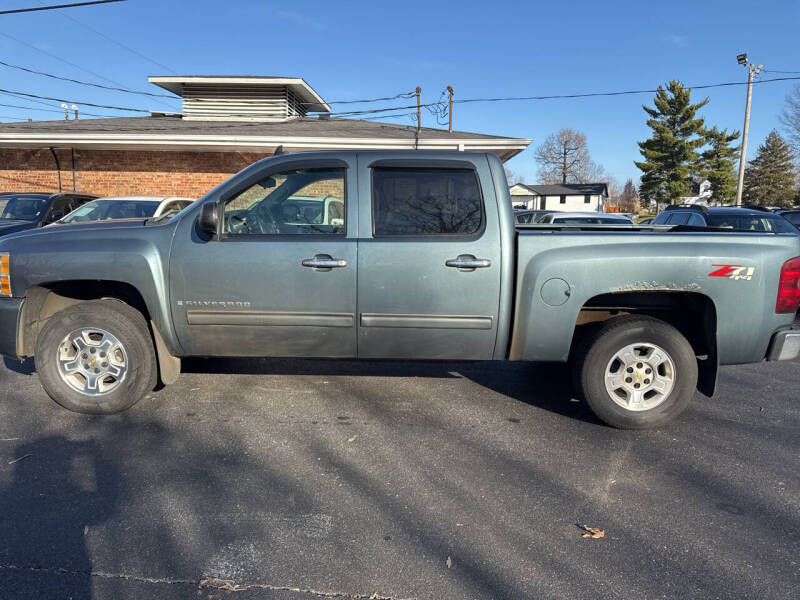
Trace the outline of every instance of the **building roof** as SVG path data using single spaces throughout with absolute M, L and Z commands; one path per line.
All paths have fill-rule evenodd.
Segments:
M 231 122 L 188 120 L 175 116 L 152 116 L 9 123 L 0 123 L 0 148 L 28 148 L 61 147 L 132 150 L 153 150 L 273 152 L 277 146 L 283 146 L 286 152 L 316 149 L 448 149 L 493 152 L 506 161 L 526 148 L 532 140 L 429 128 L 421 128 L 417 136 L 417 127 L 350 119 L 298 117 L 284 122 Z
M 571 184 L 540 185 L 536 185 L 518 184 L 523 185 L 534 193 L 540 195 L 550 196 L 571 195 L 607 195 L 607 183 L 589 183 Z
M 227 90 L 231 93 L 246 91 L 252 92 L 260 88 L 264 89 L 280 87 L 286 87 L 296 94 L 308 112 L 330 112 L 330 107 L 316 91 L 302 78 L 297 77 L 229 75 L 177 75 L 173 76 L 154 76 L 148 77 L 148 81 L 178 96 L 185 97 L 187 90 L 205 90 L 214 89 L 218 91 Z

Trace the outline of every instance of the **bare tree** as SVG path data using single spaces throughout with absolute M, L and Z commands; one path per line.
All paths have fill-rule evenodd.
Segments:
M 792 93 L 786 97 L 784 109 L 779 118 L 785 129 L 789 142 L 793 147 L 796 154 L 800 153 L 800 84 L 794 88 Z
M 522 178 L 507 167 L 504 167 L 504 172 L 507 180 L 508 186 L 512 186 L 518 183 L 522 183 Z
M 539 176 L 540 181 L 547 184 L 558 183 L 584 183 L 604 179 L 604 169 L 592 161 L 589 155 L 586 136 L 582 133 L 569 128 L 564 128 L 554 134 L 550 134 L 536 150 L 536 158 L 540 165 Z
M 639 201 L 638 193 L 633 183 L 632 179 L 628 179 L 625 184 L 623 189 L 619 197 L 619 203 L 618 203 L 621 212 L 632 213 L 638 211 Z

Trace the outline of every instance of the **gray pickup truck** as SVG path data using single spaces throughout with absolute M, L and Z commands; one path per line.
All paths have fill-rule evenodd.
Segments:
M 55 226 L 0 239 L 0 353 L 12 358 L 33 357 L 44 389 L 61 407 L 87 413 L 113 413 L 129 408 L 158 384 L 171 384 L 180 373 L 180 356 L 263 356 L 476 361 L 491 360 L 571 362 L 576 392 L 604 422 L 623 428 L 648 428 L 672 421 L 687 405 L 696 390 L 713 395 L 719 365 L 791 359 L 800 354 L 800 329 L 792 328 L 800 296 L 800 236 L 793 234 L 624 226 L 515 226 L 503 166 L 494 155 L 454 152 L 340 152 L 284 154 L 251 165 L 176 215 L 154 219 Z

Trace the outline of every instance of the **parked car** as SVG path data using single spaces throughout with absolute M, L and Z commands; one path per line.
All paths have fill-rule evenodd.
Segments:
M 627 215 L 616 213 L 582 212 L 565 212 L 553 213 L 551 212 L 541 217 L 536 223 L 545 224 L 576 225 L 605 225 L 609 224 L 620 225 L 632 225 L 632 220 Z
M 636 224 L 641 225 L 645 225 L 652 224 L 654 220 L 654 217 L 649 217 L 637 220 Z
M 706 236 L 684 231 L 561 225 L 515 229 L 502 163 L 495 154 L 448 151 L 337 151 L 282 154 L 254 163 L 171 219 L 102 221 L 23 232 L 0 240 L 0 355 L 33 358 L 44 389 L 60 406 L 83 413 L 114 413 L 127 409 L 155 388 L 158 375 L 167 386 L 178 377 L 183 356 L 270 356 L 417 360 L 497 360 L 570 362 L 577 392 L 603 421 L 622 428 L 650 428 L 673 421 L 699 390 L 713 395 L 719 365 L 793 359 L 800 355 L 800 328 L 792 327 L 800 298 L 800 235 L 710 230 Z M 298 197 L 316 204 L 294 209 Z
M 782 216 L 800 230 L 800 210 L 779 210 L 775 212 Z
M 537 209 L 535 210 L 522 210 L 515 212 L 514 216 L 516 224 L 527 224 L 536 223 L 538 219 L 545 215 L 552 213 L 553 211 Z
M 741 231 L 756 231 L 782 233 L 797 233 L 797 229 L 783 217 L 765 208 L 759 207 L 708 207 L 697 205 L 675 205 L 669 206 L 654 219 L 653 225 L 684 225 L 730 229 Z
M 21 193 L 1 193 L 0 198 L 0 236 L 21 231 L 38 228 L 57 221 L 70 212 L 97 197 L 90 195 L 69 193 L 61 194 Z
M 170 214 L 175 214 L 193 202 L 193 199 L 178 197 L 150 196 L 123 196 L 121 197 L 108 197 L 98 198 L 87 203 L 76 209 L 61 219 L 57 223 L 62 224 L 115 219 L 138 219 L 164 216 Z

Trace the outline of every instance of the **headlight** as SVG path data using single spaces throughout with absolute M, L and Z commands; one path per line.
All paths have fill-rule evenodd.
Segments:
M 0 296 L 11 296 L 10 270 L 9 253 L 0 253 Z

